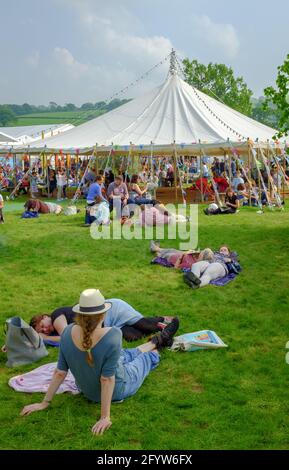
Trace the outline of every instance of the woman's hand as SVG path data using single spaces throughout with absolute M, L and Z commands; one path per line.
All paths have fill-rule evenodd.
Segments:
M 43 402 L 25 406 L 21 412 L 20 415 L 22 416 L 26 416 L 34 412 L 39 411 L 46 409 L 49 405 L 49 403 L 43 401 Z
M 107 418 L 102 418 L 93 426 L 91 430 L 93 434 L 95 434 L 102 435 L 105 431 L 111 427 L 112 423 L 110 419 L 110 418 L 105 417 Z

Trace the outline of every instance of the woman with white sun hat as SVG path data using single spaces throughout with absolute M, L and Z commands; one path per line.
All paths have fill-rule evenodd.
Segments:
M 93 289 L 87 289 L 81 293 L 79 303 L 72 308 L 77 313 L 76 324 L 68 325 L 62 334 L 58 362 L 54 375 L 47 392 L 42 402 L 27 406 L 21 411 L 22 416 L 47 408 L 55 394 L 67 375 L 69 369 L 73 375 L 81 391 L 89 400 L 101 403 L 101 417 L 92 428 L 93 434 L 101 434 L 111 426 L 110 409 L 112 401 L 121 401 L 135 394 L 150 371 L 157 367 L 160 361 L 159 352 L 163 348 L 172 346 L 174 333 L 178 330 L 179 322 L 177 317 L 149 342 L 134 349 L 122 349 L 122 334 L 119 328 L 113 327 L 102 328 L 102 324 L 105 314 L 110 307 L 99 290 Z

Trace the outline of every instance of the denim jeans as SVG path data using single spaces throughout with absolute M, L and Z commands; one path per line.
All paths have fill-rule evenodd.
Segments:
M 158 365 L 160 361 L 160 357 L 158 353 L 154 352 L 149 352 L 143 353 L 138 349 L 124 349 L 122 350 L 120 358 L 123 364 L 125 373 L 124 379 L 125 383 L 124 386 L 123 395 L 118 399 L 125 399 L 135 394 L 141 386 L 147 376 L 151 370 L 155 369 Z

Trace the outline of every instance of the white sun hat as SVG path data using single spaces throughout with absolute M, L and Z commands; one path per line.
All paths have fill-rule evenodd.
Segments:
M 88 289 L 83 291 L 80 295 L 79 304 L 75 305 L 72 310 L 76 313 L 80 314 L 91 315 L 95 315 L 104 313 L 111 308 L 111 303 L 105 301 L 105 299 L 99 290 L 93 289 Z

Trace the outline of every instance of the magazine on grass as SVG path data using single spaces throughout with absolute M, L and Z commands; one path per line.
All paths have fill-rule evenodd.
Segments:
M 202 330 L 204 331 L 195 332 L 182 335 L 174 338 L 174 342 L 170 350 L 177 351 L 186 351 L 188 352 L 205 349 L 215 349 L 224 348 L 228 347 L 214 331 L 208 330 Z

